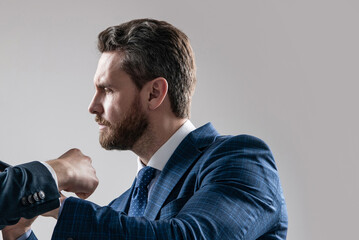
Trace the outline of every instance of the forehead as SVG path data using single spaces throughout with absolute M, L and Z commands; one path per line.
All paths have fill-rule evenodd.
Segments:
M 116 52 L 103 52 L 101 56 L 98 63 L 97 69 L 95 74 L 94 81 L 95 85 L 101 84 L 112 80 L 117 78 L 118 75 L 122 75 L 126 73 L 121 69 L 121 68 L 123 56 L 120 53 Z

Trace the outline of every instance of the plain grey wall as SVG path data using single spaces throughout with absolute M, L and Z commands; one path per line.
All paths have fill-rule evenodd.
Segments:
M 104 206 L 130 186 L 136 171 L 136 156 L 129 152 L 107 152 L 98 145 L 98 131 L 93 117 L 86 111 L 94 91 L 92 80 L 99 56 L 96 49 L 97 34 L 107 27 L 136 18 L 149 17 L 168 21 L 184 31 L 190 38 L 195 52 L 198 69 L 198 83 L 192 106 L 192 121 L 197 127 L 209 121 L 223 134 L 252 134 L 264 139 L 270 146 L 276 159 L 288 207 L 290 221 L 288 239 L 294 240 L 313 239 L 353 239 L 357 234 L 358 196 L 358 119 L 359 40 L 358 27 L 359 2 L 354 0 L 248 1 L 170 1 L 166 0 L 118 1 L 56 1 L 34 0 L 30 1 L 0 0 L 0 159 L 15 164 L 35 160 L 45 160 L 55 158 L 70 148 L 77 147 L 93 159 L 100 181 L 99 188 L 89 199 Z M 40 239 L 50 239 L 55 220 L 40 217 L 32 227 Z

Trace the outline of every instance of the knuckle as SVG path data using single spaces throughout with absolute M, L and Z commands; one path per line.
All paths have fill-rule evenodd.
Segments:
M 77 148 L 72 148 L 70 151 L 74 153 L 77 153 L 82 152 Z
M 97 176 L 95 176 L 94 181 L 95 186 L 97 186 L 99 183 L 99 178 L 98 180 Z

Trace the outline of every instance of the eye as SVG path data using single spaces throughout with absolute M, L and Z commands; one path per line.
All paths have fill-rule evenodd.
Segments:
M 109 88 L 105 87 L 104 90 L 105 93 L 108 94 L 114 92 Z

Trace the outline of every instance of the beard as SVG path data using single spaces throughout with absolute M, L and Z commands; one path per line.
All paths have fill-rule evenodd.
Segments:
M 148 119 L 141 109 L 140 102 L 139 98 L 135 98 L 134 102 L 122 119 L 122 120 L 117 123 L 112 124 L 104 119 L 97 115 L 95 119 L 99 124 L 107 126 L 104 130 L 100 132 L 99 141 L 102 147 L 107 150 L 131 150 L 134 145 L 143 134 L 148 127 Z

